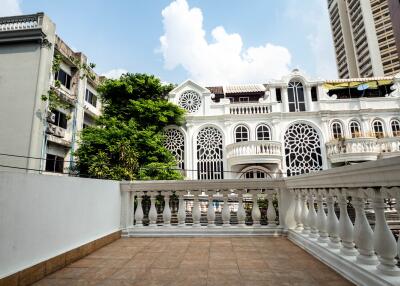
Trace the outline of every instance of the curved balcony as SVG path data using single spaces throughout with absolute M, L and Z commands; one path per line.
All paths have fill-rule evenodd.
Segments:
M 246 164 L 267 163 L 280 164 L 282 159 L 282 146 L 280 142 L 274 141 L 245 141 L 247 142 L 242 142 L 231 144 L 227 146 L 227 158 L 228 162 L 231 166 L 233 165 Z
M 380 157 L 383 158 L 388 158 L 396 156 L 400 156 L 400 137 L 389 137 L 385 138 L 379 139 L 377 143 L 380 151 Z
M 367 161 L 376 160 L 380 152 L 379 147 L 377 144 L 378 139 L 369 137 L 355 138 L 339 140 L 334 142 L 330 142 L 326 144 L 327 152 L 328 159 L 333 163 L 345 162 L 354 161 Z

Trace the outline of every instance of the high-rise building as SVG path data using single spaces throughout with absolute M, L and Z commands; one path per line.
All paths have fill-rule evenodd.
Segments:
M 328 6 L 335 49 L 338 72 L 339 78 L 371 77 L 372 76 L 390 76 L 400 72 L 400 1 L 396 0 L 328 0 Z
M 25 15 L 0 18 L 0 136 L 1 140 L 0 149 L 0 169 L 39 170 L 50 173 L 67 173 L 73 161 L 73 153 L 77 146 L 79 131 L 86 126 L 93 124 L 95 118 L 100 115 L 101 105 L 97 98 L 96 89 L 100 79 L 88 66 L 87 57 L 82 53 L 73 51 L 57 34 L 55 25 L 43 12 L 31 15 Z M 53 105 L 49 103 L 48 97 L 53 97 Z

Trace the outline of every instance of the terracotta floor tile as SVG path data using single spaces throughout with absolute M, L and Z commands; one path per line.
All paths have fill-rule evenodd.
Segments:
M 129 280 L 133 281 L 137 280 L 142 279 L 145 277 L 146 271 L 145 269 L 135 268 L 123 268 L 118 270 L 108 279 L 125 280 Z

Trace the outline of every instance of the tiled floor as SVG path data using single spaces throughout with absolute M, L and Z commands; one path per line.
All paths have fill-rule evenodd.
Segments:
M 318 285 L 328 286 L 353 285 L 285 238 L 247 237 L 243 238 L 137 238 L 121 239 L 105 247 L 34 284 L 39 285 L 139 285 L 145 286 L 156 285 L 252 285 L 305 285 L 309 286 Z

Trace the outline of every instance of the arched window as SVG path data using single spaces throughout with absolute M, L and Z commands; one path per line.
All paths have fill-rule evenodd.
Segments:
M 249 131 L 247 127 L 243 125 L 240 125 L 235 128 L 235 141 L 236 143 L 245 141 L 249 141 Z
M 391 122 L 391 127 L 393 136 L 398 137 L 400 137 L 400 121 L 397 119 L 393 119 Z
M 322 170 L 322 159 L 319 135 L 315 129 L 307 124 L 302 123 L 298 123 L 289 127 L 284 136 L 285 150 L 285 154 L 287 173 L 288 176 L 293 176 L 314 171 Z
M 261 141 L 266 140 L 271 140 L 271 134 L 269 126 L 263 124 L 258 126 L 256 131 L 257 135 L 257 140 Z
M 378 120 L 374 120 L 372 124 L 373 128 L 374 136 L 379 139 L 384 137 L 384 129 L 382 121 Z
M 172 128 L 164 131 L 165 136 L 166 136 L 164 145 L 175 157 L 178 164 L 178 168 L 184 170 L 185 167 L 184 162 L 184 153 L 185 149 L 184 135 L 181 131 L 177 129 Z
M 259 179 L 272 178 L 267 169 L 265 168 L 255 166 L 253 167 L 249 167 L 244 169 L 241 174 L 240 177 L 241 179 L 245 178 L 246 179 Z
M 290 112 L 294 112 L 305 111 L 305 102 L 304 89 L 302 83 L 300 82 L 292 81 L 294 82 L 289 82 L 288 87 L 288 96 L 289 110 Z
M 341 123 L 337 122 L 333 122 L 331 126 L 332 130 L 332 134 L 334 139 L 339 139 L 343 138 L 343 131 Z
M 198 133 L 197 138 L 197 171 L 198 179 L 203 180 L 224 179 L 223 166 L 223 140 L 222 133 L 214 127 L 205 127 Z
M 361 129 L 360 124 L 356 121 L 351 121 L 349 125 L 351 136 L 352 138 L 356 138 L 361 137 Z

